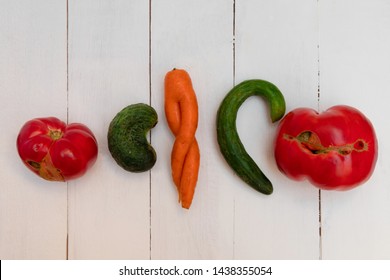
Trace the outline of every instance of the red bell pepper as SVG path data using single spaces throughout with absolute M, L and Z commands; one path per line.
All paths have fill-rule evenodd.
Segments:
M 46 118 L 38 118 L 28 121 L 21 129 L 17 138 L 17 149 L 21 159 L 28 168 L 41 177 L 47 180 L 54 181 L 65 181 L 77 178 L 81 176 L 93 165 L 97 158 L 97 142 L 91 130 L 82 124 L 76 123 L 67 125 L 59 119 L 52 117 Z
M 289 177 L 296 180 L 308 179 L 316 186 L 322 189 L 335 190 L 347 190 L 362 184 L 372 175 L 377 159 L 377 141 L 374 129 L 370 121 L 357 109 L 342 105 L 332 107 L 320 114 L 314 110 L 305 108 L 296 109 L 290 112 L 283 118 L 278 127 L 274 153 L 278 168 Z

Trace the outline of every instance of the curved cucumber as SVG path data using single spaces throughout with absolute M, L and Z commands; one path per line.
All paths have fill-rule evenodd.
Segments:
M 158 122 L 158 117 L 156 112 L 151 106 L 140 103 L 138 104 L 134 104 L 126 107 L 117 114 L 111 122 L 109 128 L 107 137 L 108 139 L 108 147 L 112 156 L 118 164 L 127 171 L 136 172 L 142 172 L 151 169 L 154 165 L 157 159 L 155 151 L 148 141 L 146 135 Z
M 263 97 L 267 102 L 270 108 L 270 112 L 272 123 L 282 118 L 285 112 L 285 101 L 283 96 L 279 89 L 271 83 L 263 80 L 247 80 L 237 85 L 226 95 L 219 108 L 217 114 L 217 138 L 220 149 L 227 162 L 240 178 L 253 188 L 258 191 L 264 194 L 271 194 L 273 191 L 272 183 L 263 173 L 246 151 L 237 133 L 236 124 L 237 113 L 240 107 L 247 98 L 255 95 Z

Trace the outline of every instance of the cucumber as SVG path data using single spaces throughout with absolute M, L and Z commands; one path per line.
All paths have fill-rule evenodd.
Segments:
M 270 108 L 271 121 L 275 122 L 281 119 L 285 113 L 285 101 L 283 95 L 277 87 L 268 81 L 255 79 L 242 82 L 230 90 L 221 103 L 217 113 L 217 138 L 221 153 L 229 165 L 241 179 L 254 189 L 264 194 L 270 194 L 274 191 L 272 184 L 249 155 L 246 151 L 238 135 L 236 125 L 237 114 L 240 107 L 246 99 L 252 96 L 261 96 L 266 100 Z
M 158 116 L 155 110 L 151 106 L 141 103 L 130 105 L 121 110 L 112 120 L 109 127 L 107 137 L 109 150 L 112 156 L 119 166 L 128 171 L 133 172 L 143 172 L 151 169 L 154 165 L 157 159 L 156 152 L 147 140 L 147 133 L 158 123 Z

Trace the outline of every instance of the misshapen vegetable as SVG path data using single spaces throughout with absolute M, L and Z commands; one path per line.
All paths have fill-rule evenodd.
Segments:
M 371 175 L 375 167 L 377 156 L 377 141 L 374 129 L 370 121 L 358 110 L 349 106 L 340 105 L 332 107 L 322 113 L 306 108 L 298 108 L 288 113 L 279 124 L 278 131 L 275 141 L 275 159 L 280 170 L 290 178 L 297 180 L 309 179 L 314 185 L 322 189 L 333 190 L 347 190 L 355 187 L 365 182 Z
M 170 129 L 175 136 L 175 141 L 172 149 L 171 158 L 171 167 L 173 180 L 178 190 L 179 198 L 183 208 L 190 208 L 193 198 L 198 177 L 200 161 L 200 153 L 198 144 L 195 135 L 198 124 L 198 105 L 197 100 L 190 77 L 186 71 L 181 69 L 174 69 L 167 73 L 165 79 L 165 112 L 167 121 Z
M 18 152 L 25 165 L 32 171 L 39 176 L 50 181 L 66 181 L 80 177 L 93 165 L 97 158 L 98 149 L 96 140 L 91 130 L 82 124 L 74 123 L 68 125 L 53 116 L 46 118 L 38 118 L 30 120 L 24 124 L 19 133 L 17 140 L 17 146 Z
M 277 87 L 271 83 L 263 80 L 247 80 L 237 85 L 229 92 L 221 103 L 217 113 L 217 140 L 222 154 L 230 166 L 241 179 L 256 190 L 264 194 L 271 194 L 274 190 L 271 182 L 263 173 L 246 151 L 237 133 L 236 122 L 237 114 L 240 107 L 246 99 L 252 96 L 262 96 L 268 103 L 270 108 L 271 120 L 275 122 L 282 118 L 285 112 L 285 103 L 283 95 Z
M 128 171 L 133 172 L 143 172 L 151 169 L 154 165 L 157 159 L 156 152 L 147 140 L 146 135 L 158 122 L 158 117 L 156 111 L 150 106 L 146 104 L 141 103 L 130 105 L 121 110 L 113 119 L 110 124 L 107 136 L 109 150 L 112 156 L 119 166 Z

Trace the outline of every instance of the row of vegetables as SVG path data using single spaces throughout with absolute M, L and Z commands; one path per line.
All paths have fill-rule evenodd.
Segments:
M 285 115 L 286 106 L 284 96 L 276 86 L 268 81 L 255 79 L 242 82 L 230 90 L 222 101 L 216 115 L 217 140 L 222 154 L 228 164 L 243 181 L 262 194 L 270 194 L 274 191 L 272 184 L 245 149 L 237 132 L 236 123 L 237 114 L 242 104 L 251 96 L 260 96 L 267 102 L 272 122 L 279 122 L 274 143 L 274 156 L 279 170 L 291 179 L 298 180 L 308 179 L 315 187 L 328 190 L 347 190 L 360 185 L 369 179 L 374 170 L 377 161 L 378 147 L 375 131 L 372 124 L 364 114 L 355 108 L 344 105 L 334 106 L 321 113 L 309 108 L 297 108 Z M 77 123 L 68 124 L 54 117 L 31 119 L 22 126 L 17 138 L 17 148 L 20 158 L 29 169 L 42 178 L 51 181 L 66 181 L 80 177 L 95 163 L 98 153 L 98 146 L 96 138 L 91 130 L 83 124 Z M 198 124 L 198 107 L 197 98 L 189 75 L 184 69 L 173 69 L 166 74 L 165 79 L 164 108 L 166 120 L 175 140 L 172 147 L 171 162 L 172 180 L 177 189 L 179 200 L 183 208 L 189 209 L 195 193 L 200 165 L 200 149 L 195 135 Z M 127 106 L 112 119 L 107 134 L 108 148 L 115 162 L 124 169 L 131 172 L 144 172 L 153 168 L 158 155 L 148 141 L 147 134 L 158 123 L 158 116 L 154 108 L 146 104 L 139 103 Z

